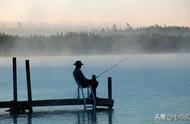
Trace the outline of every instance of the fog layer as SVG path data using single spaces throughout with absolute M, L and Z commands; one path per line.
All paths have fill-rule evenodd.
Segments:
M 164 26 L 164 27 L 157 25 L 149 27 L 137 28 L 133 28 L 129 25 L 125 28 L 118 28 L 117 25 L 114 25 L 110 28 L 102 28 L 101 30 L 94 32 L 77 32 L 59 33 L 52 35 L 31 35 L 21 36 L 9 35 L 4 33 L 0 33 L 0 56 L 23 55 L 72 55 L 81 54 L 79 55 L 96 54 L 115 54 L 138 53 L 173 53 L 186 52 L 190 52 L 190 28 L 186 27 L 168 26 Z

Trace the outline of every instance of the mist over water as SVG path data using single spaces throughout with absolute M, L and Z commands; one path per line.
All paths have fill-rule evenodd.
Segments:
M 13 35 L 5 34 L 4 32 L 0 33 L 0 56 L 45 56 L 51 55 L 49 56 L 70 55 L 101 55 L 124 54 L 139 53 L 137 54 L 146 53 L 189 53 L 190 43 L 190 27 L 165 26 L 161 26 L 157 25 L 148 27 L 134 28 L 129 25 L 123 28 L 118 28 L 116 24 L 113 24 L 113 26 L 108 28 L 103 28 L 96 31 L 92 31 L 68 32 L 65 33 L 61 32 L 56 34 L 48 35 L 42 35 L 38 34 L 22 36 Z
M 190 54 L 184 54 L 180 53 L 182 54 L 135 54 L 115 55 L 90 55 L 64 56 L 29 56 L 25 57 L 23 56 L 17 57 L 17 64 L 22 67 L 25 65 L 24 60 L 25 60 L 29 59 L 33 67 L 53 67 L 60 66 L 64 67 L 68 66 L 72 66 L 73 64 L 76 60 L 80 60 L 84 62 L 86 64 L 83 66 L 94 66 L 92 65 L 101 66 L 107 68 L 117 63 L 127 57 L 130 57 L 119 65 L 119 67 L 137 67 L 141 66 L 141 67 L 145 66 L 154 67 L 162 66 L 173 67 L 186 67 L 189 63 L 190 65 Z M 0 57 L 0 67 L 12 66 L 12 62 L 11 57 Z M 100 59 L 103 58 L 105 59 Z
M 86 66 L 101 66 L 107 68 L 117 63 L 127 57 L 130 57 L 119 65 L 117 66 L 122 67 L 136 67 L 141 66 L 157 67 L 161 66 L 174 67 L 185 67 L 189 65 L 190 63 L 190 54 L 186 53 L 188 54 L 136 54 L 116 55 L 104 55 L 84 56 L 61 56 L 49 57 L 51 58 L 50 60 L 48 56 L 46 57 L 31 57 L 34 58 L 34 66 L 68 66 L 73 64 L 76 60 L 80 60 L 87 64 L 84 65 Z M 103 58 L 105 59 L 100 59 Z M 148 66 L 147 64 L 148 62 Z

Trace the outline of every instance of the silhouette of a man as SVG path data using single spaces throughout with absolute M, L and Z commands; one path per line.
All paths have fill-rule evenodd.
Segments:
M 92 92 L 93 92 L 95 97 L 97 98 L 96 95 L 96 89 L 98 85 L 98 80 L 97 82 L 95 78 L 93 79 L 88 79 L 86 78 L 81 70 L 81 66 L 84 64 L 80 61 L 76 61 L 73 65 L 75 65 L 75 68 L 73 72 L 73 75 L 76 81 L 84 88 L 88 87 L 90 85 L 92 88 Z M 93 96 L 91 92 L 90 96 L 92 99 Z

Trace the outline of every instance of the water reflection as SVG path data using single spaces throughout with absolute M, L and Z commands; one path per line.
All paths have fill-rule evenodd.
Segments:
M 100 123 L 108 124 L 112 124 L 112 118 L 113 110 L 104 109 L 100 109 L 96 111 L 90 111 L 92 110 L 86 111 L 81 111 L 83 110 L 75 111 L 47 111 L 35 112 L 32 114 L 28 114 L 10 115 L 5 117 L 1 117 L 1 119 L 0 123 L 10 123 L 10 122 L 14 124 L 34 124 L 32 123 L 38 124 L 46 122 L 46 124 L 50 124 L 54 122 L 54 123 L 59 124 L 63 123 L 84 124 L 102 124 Z
M 111 110 L 101 110 L 94 112 L 95 111 L 80 112 L 77 113 L 78 117 L 77 116 L 78 121 L 77 121 L 78 123 L 76 124 L 85 124 L 83 123 L 92 124 L 105 123 L 112 124 L 112 118 L 113 110 L 109 109 Z
M 13 124 L 16 124 L 25 123 L 23 122 L 17 121 L 21 119 L 23 121 L 24 120 L 25 122 L 26 118 L 27 120 L 26 124 L 32 124 L 32 115 L 30 114 L 24 115 L 12 114 L 11 113 L 10 118 L 12 117 L 13 121 Z
M 90 124 L 93 124 L 97 122 L 97 117 L 95 112 L 91 111 L 86 111 L 88 112 L 79 112 L 77 113 L 77 117 L 78 121 L 77 119 L 78 124 L 84 124 L 82 123 L 86 122 Z

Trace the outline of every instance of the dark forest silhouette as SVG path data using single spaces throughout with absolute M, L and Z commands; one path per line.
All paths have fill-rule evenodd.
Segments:
M 190 27 L 168 26 L 162 26 L 156 25 L 148 27 L 133 28 L 128 24 L 126 28 L 117 28 L 117 25 L 114 24 L 111 28 L 103 28 L 98 32 L 69 32 L 64 34 L 62 33 L 58 33 L 54 35 L 47 36 L 39 35 L 22 36 L 12 35 L 6 34 L 2 32 L 0 34 L 0 56 L 19 55 L 49 55 L 72 54 L 114 54 L 137 53 L 173 53 L 186 52 L 190 52 Z

